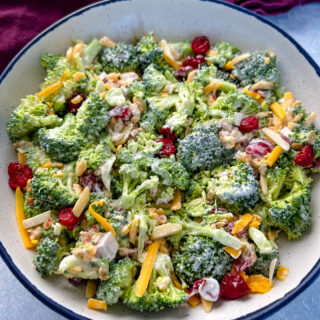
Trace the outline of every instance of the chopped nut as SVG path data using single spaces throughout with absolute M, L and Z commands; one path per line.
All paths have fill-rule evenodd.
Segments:
M 86 160 L 82 159 L 81 159 L 77 165 L 76 168 L 76 175 L 79 177 L 83 175 L 87 168 L 87 165 Z
M 82 188 L 80 184 L 73 184 L 73 188 L 76 194 L 79 195 L 82 193 Z
M 174 198 L 172 202 L 171 209 L 171 210 L 176 211 L 181 209 L 181 194 L 180 190 L 176 190 L 174 194 Z
M 174 234 L 180 232 L 182 228 L 180 224 L 170 223 L 165 223 L 167 224 L 163 224 L 154 228 L 152 233 L 151 238 L 154 240 L 161 238 L 163 238 Z
M 299 143 L 292 143 L 291 146 L 292 149 L 297 150 L 301 150 L 303 148 L 303 144 Z
M 247 53 L 237 56 L 231 60 L 233 66 L 248 58 L 249 56 L 250 58 L 250 54 Z
M 260 112 L 255 115 L 259 118 L 265 118 L 271 115 L 273 113 L 271 112 Z
M 296 123 L 300 121 L 302 119 L 303 115 L 301 114 L 297 114 L 293 119 L 292 121 Z
M 133 244 L 136 242 L 137 238 L 138 228 L 140 220 L 139 218 L 134 218 L 131 224 L 131 227 L 129 235 L 130 242 Z
M 72 211 L 73 211 L 73 214 L 77 217 L 79 217 L 87 205 L 90 199 L 90 191 L 89 187 L 86 187 L 80 195 L 79 198 L 75 204 Z
M 262 80 L 258 82 L 251 86 L 251 90 L 255 91 L 258 90 L 271 90 L 273 87 L 273 82 Z
M 306 121 L 306 126 L 308 126 L 312 124 L 313 124 L 316 119 L 316 115 L 317 116 L 315 112 L 312 112 L 308 117 Z
M 316 139 L 317 137 L 315 132 L 316 131 L 312 130 L 308 133 L 307 138 L 307 143 L 310 143 L 308 144 L 314 145 L 316 141 Z

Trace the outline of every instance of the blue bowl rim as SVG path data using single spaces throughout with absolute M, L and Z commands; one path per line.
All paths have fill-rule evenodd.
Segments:
M 0 242 L 0 254 L 9 269 L 26 289 L 44 304 L 56 312 L 71 320 L 91 320 L 81 315 L 76 313 L 51 299 L 42 292 L 27 279 L 14 263 L 1 241 Z M 300 294 L 320 275 L 320 257 L 317 262 L 311 270 L 301 281 L 298 286 L 289 292 L 284 296 L 265 307 L 241 317 L 235 320 L 255 320 L 273 314 Z M 66 16 L 47 28 L 25 45 L 12 60 L 2 73 L 0 77 L 0 85 L 14 66 L 32 46 L 38 42 L 42 38 L 62 24 L 72 18 L 80 15 L 96 7 L 109 5 L 118 2 L 132 1 L 130 0 L 104 0 L 84 7 Z M 233 4 L 219 0 L 200 0 L 198 1 L 216 3 L 233 9 L 242 13 L 253 17 L 265 24 L 270 26 L 281 34 L 291 42 L 305 58 L 313 68 L 320 78 L 320 68 L 310 55 L 306 52 L 304 48 L 286 32 L 265 18 L 251 11 Z

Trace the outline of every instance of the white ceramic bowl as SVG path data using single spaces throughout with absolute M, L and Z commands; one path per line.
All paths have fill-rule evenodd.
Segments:
M 38 60 L 44 52 L 64 53 L 72 38 L 90 40 L 90 38 L 107 35 L 116 41 L 129 40 L 148 31 L 154 31 L 158 37 L 173 40 L 191 39 L 195 36 L 205 34 L 214 42 L 220 40 L 229 41 L 243 50 L 267 49 L 272 48 L 278 56 L 278 64 L 281 71 L 283 85 L 293 91 L 295 99 L 303 101 L 303 105 L 310 111 L 316 111 L 319 106 L 320 69 L 305 51 L 288 35 L 264 19 L 246 10 L 227 4 L 216 1 L 184 0 L 135 0 L 129 1 L 113 0 L 92 5 L 69 15 L 50 27 L 27 45 L 15 58 L 0 78 L 0 99 L 1 103 L 0 130 L 1 151 L 0 156 L 0 201 L 1 205 L 0 220 L 0 252 L 3 259 L 22 284 L 43 302 L 56 311 L 71 319 L 112 319 L 125 317 L 127 320 L 144 318 L 157 319 L 212 319 L 260 319 L 262 315 L 268 315 L 286 303 L 300 292 L 314 279 L 320 268 L 319 258 L 320 254 L 320 200 L 317 196 L 320 191 L 320 185 L 315 182 L 312 201 L 313 213 L 313 223 L 311 231 L 298 241 L 288 241 L 282 238 L 280 244 L 281 263 L 290 268 L 290 273 L 285 282 L 276 282 L 271 292 L 263 295 L 251 295 L 243 299 L 216 303 L 211 314 L 205 314 L 201 307 L 194 309 L 184 306 L 177 310 L 169 310 L 150 315 L 136 313 L 120 305 L 110 308 L 106 313 L 98 312 L 87 309 L 84 288 L 75 288 L 63 278 L 43 280 L 35 270 L 32 263 L 33 253 L 24 249 L 16 224 L 14 194 L 7 186 L 7 164 L 17 159 L 6 134 L 6 122 L 14 106 L 18 105 L 20 99 L 27 94 L 37 92 L 44 73 Z

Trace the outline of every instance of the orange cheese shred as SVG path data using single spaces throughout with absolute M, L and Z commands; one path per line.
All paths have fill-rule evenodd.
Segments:
M 41 100 L 41 98 L 45 98 L 47 97 L 62 87 L 62 82 L 60 81 L 57 82 L 45 88 L 41 91 L 36 94 L 37 98 L 38 96 Z
M 237 250 L 231 247 L 224 247 L 224 249 L 232 258 L 236 259 L 240 256 L 241 252 L 241 249 Z
M 277 271 L 277 274 L 276 275 L 278 280 L 283 281 L 284 281 L 287 276 L 289 273 L 289 269 L 284 267 L 285 266 L 280 265 Z
M 194 295 L 187 300 L 187 301 L 190 306 L 194 308 L 195 308 L 200 305 L 201 301 L 199 295 Z
M 286 109 L 292 109 L 294 102 L 294 100 L 292 92 L 285 92 L 284 95 L 284 102 L 283 104 Z
M 107 305 L 105 301 L 98 300 L 90 298 L 89 300 L 88 298 L 88 302 L 87 306 L 89 309 L 98 310 L 107 310 Z
M 248 276 L 245 280 L 251 291 L 251 292 L 256 293 L 262 293 L 260 294 L 266 293 L 270 291 L 272 287 L 272 285 L 269 280 L 269 279 L 260 274 L 258 275 L 252 275 Z
M 232 234 L 236 234 L 240 232 L 245 228 L 246 228 L 251 221 L 252 219 L 252 215 L 250 214 L 244 214 L 239 220 L 235 222 L 234 227 L 231 232 Z
M 183 290 L 182 284 L 180 282 L 176 276 L 174 272 L 169 273 L 171 274 L 171 278 L 174 286 L 179 289 L 182 290 Z
M 249 222 L 249 227 L 253 227 L 258 228 L 260 226 L 262 219 L 260 216 L 254 215 L 250 223 Z
M 182 63 L 174 60 L 168 55 L 164 52 L 163 53 L 163 57 L 165 61 L 169 64 L 176 70 L 178 70 L 182 65 Z
M 93 205 L 97 205 L 102 206 L 104 202 L 105 201 L 96 201 L 92 203 L 91 203 L 89 207 L 89 212 L 97 221 L 97 222 L 101 224 L 102 226 L 106 231 L 110 231 L 113 235 L 115 237 L 116 237 L 116 233 L 112 226 L 99 214 L 97 212 L 96 213 L 92 207 Z
M 142 297 L 148 286 L 150 278 L 154 263 L 156 259 L 159 247 L 159 242 L 156 241 L 154 242 L 148 246 L 147 253 L 142 266 L 141 270 L 140 275 L 136 283 L 136 296 L 138 297 Z
M 34 246 L 31 241 L 29 235 L 27 231 L 23 226 L 23 220 L 25 220 L 25 218 L 23 206 L 23 192 L 19 189 L 21 188 L 17 187 L 15 195 L 16 195 L 16 214 L 19 231 L 21 235 L 22 239 L 23 242 L 26 249 L 32 249 Z
M 24 153 L 18 152 L 18 160 L 19 164 L 24 165 L 26 164 L 26 158 Z

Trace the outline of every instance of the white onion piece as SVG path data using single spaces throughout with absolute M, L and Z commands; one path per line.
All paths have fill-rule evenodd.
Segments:
M 272 130 L 268 128 L 263 128 L 261 131 L 273 141 L 280 146 L 283 150 L 287 151 L 291 148 L 290 147 L 289 143 L 284 140 L 279 134 Z
M 244 115 L 242 113 L 236 112 L 234 114 L 234 125 L 236 126 L 240 126 L 241 123 L 244 117 Z
M 285 137 L 284 139 L 290 142 L 294 139 L 293 138 L 289 136 L 293 134 L 293 133 L 289 128 L 285 127 L 282 130 L 281 128 L 280 135 Z
M 199 293 L 202 298 L 208 301 L 214 302 L 218 300 L 220 292 L 220 288 L 219 284 L 217 280 L 213 278 L 204 278 L 205 282 L 204 280 L 199 287 Z

